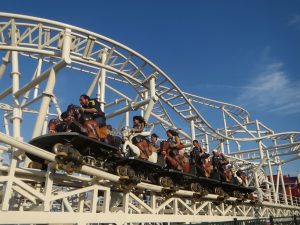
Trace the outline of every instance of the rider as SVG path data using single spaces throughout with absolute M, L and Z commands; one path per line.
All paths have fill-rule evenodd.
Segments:
M 233 179 L 233 182 L 236 184 L 241 185 L 245 187 L 248 187 L 249 186 L 246 173 L 240 170 L 239 169 L 236 173 L 236 175 Z
M 94 120 L 98 123 L 99 127 L 102 127 L 106 125 L 106 122 L 105 113 L 101 110 L 99 102 L 95 99 L 91 99 L 88 95 L 82 94 L 84 95 L 81 95 L 79 100 L 81 105 L 81 109 L 83 113 L 87 116 L 91 116 L 93 120 Z
M 205 159 L 209 157 L 209 153 L 208 155 L 205 151 L 206 150 L 202 148 L 198 141 L 199 140 L 193 140 L 193 146 L 194 146 L 191 152 L 190 153 L 190 161 L 191 165 L 195 165 L 197 173 L 197 176 L 204 176 L 205 172 L 204 171 L 203 164 Z
M 157 149 L 159 148 L 158 138 L 159 136 L 155 133 L 153 133 L 150 138 L 150 145 L 151 145 Z
M 189 172 L 190 168 L 189 167 L 188 157 L 186 157 L 184 150 L 184 146 L 181 142 L 179 136 L 177 132 L 173 130 L 169 130 L 166 132 L 168 137 L 168 141 L 170 145 L 169 149 L 169 153 L 168 155 L 176 161 L 177 161 L 177 168 L 175 169 L 185 172 Z M 171 160 L 169 159 L 168 159 L 169 161 Z M 171 166 L 172 167 L 175 165 Z
M 174 157 L 174 156 L 178 154 L 182 156 L 183 156 L 184 152 L 185 151 L 180 151 L 184 146 L 182 144 L 179 137 L 178 133 L 176 131 L 169 129 L 166 133 L 168 137 L 168 141 L 170 144 L 170 148 L 171 148 L 169 152 L 170 152 L 170 156 Z
M 213 170 L 219 174 L 221 178 L 221 180 L 226 180 L 226 178 L 224 174 L 225 168 L 226 170 L 226 165 L 230 163 L 229 162 L 225 155 L 217 150 L 215 148 L 213 151 L 213 155 L 211 160 L 213 168 Z
M 143 132 L 146 125 L 146 123 L 143 117 L 141 116 L 134 116 L 133 119 L 133 128 L 131 130 L 132 133 L 141 133 Z M 145 139 L 145 137 L 141 135 L 138 135 L 134 137 L 133 136 L 132 143 L 135 144 L 139 142 L 144 139 Z
M 192 165 L 196 165 L 197 162 L 200 155 L 200 149 L 202 149 L 197 140 L 193 140 L 192 144 L 193 144 L 194 147 L 193 148 L 190 153 L 190 164 Z
M 140 148 L 140 158 L 145 160 L 149 160 L 148 159 L 152 152 L 150 148 L 149 149 L 149 145 L 148 141 L 143 134 L 144 129 L 146 125 L 146 123 L 143 117 L 141 116 L 134 116 L 133 119 L 133 128 L 131 129 L 131 133 L 134 134 L 138 133 L 138 135 L 134 136 L 132 139 L 132 143 Z

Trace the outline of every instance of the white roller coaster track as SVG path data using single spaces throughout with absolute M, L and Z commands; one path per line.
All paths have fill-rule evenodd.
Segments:
M 247 218 L 272 216 L 286 216 L 300 213 L 299 200 L 286 193 L 283 176 L 282 166 L 299 158 L 300 132 L 277 133 L 256 120 L 251 120 L 249 113 L 241 107 L 183 92 L 162 70 L 140 54 L 125 46 L 104 36 L 70 25 L 49 20 L 16 14 L 0 13 L 0 49 L 3 56 L 0 68 L 0 80 L 11 76 L 10 86 L 6 87 L 0 84 L 0 115 L 3 116 L 4 131 L 0 133 L 0 152 L 12 155 L 7 166 L 0 162 L 0 219 L 0 224 L 57 223 L 119 223 L 150 222 L 154 223 L 165 222 L 191 222 L 231 220 L 233 216 L 240 218 Z M 34 154 L 50 162 L 54 161 L 54 155 L 23 142 L 22 132 L 28 132 L 22 125 L 23 113 L 30 114 L 36 121 L 32 133 L 32 138 L 46 132 L 47 118 L 61 114 L 59 99 L 63 96 L 56 96 L 54 89 L 60 73 L 67 68 L 83 75 L 92 75 L 87 93 L 91 94 L 95 92 L 109 120 L 124 114 L 125 126 L 129 126 L 130 111 L 138 110 L 155 129 L 159 124 L 165 129 L 177 129 L 187 146 L 194 139 L 200 139 L 207 149 L 218 148 L 227 154 L 234 166 L 251 169 L 250 180 L 259 189 L 263 185 L 268 191 L 259 191 L 264 201 L 255 205 L 245 202 L 238 205 L 232 203 L 236 201 L 233 197 L 220 205 L 213 204 L 218 196 L 208 195 L 199 202 L 191 201 L 193 192 L 180 190 L 170 199 L 164 199 L 159 194 L 161 187 L 140 182 L 133 192 L 120 193 L 112 191 L 118 186 L 119 177 L 84 165 L 80 175 L 55 174 L 50 168 L 47 172 L 22 167 L 28 163 L 22 156 L 25 151 Z M 26 60 L 33 73 L 32 77 L 27 76 L 29 69 L 23 74 L 19 67 L 20 60 Z M 219 120 L 223 123 L 217 125 L 210 116 L 209 110 L 219 114 Z M 118 96 L 114 101 L 106 103 L 108 92 Z M 272 174 L 274 170 L 278 170 L 278 179 L 274 182 Z M 131 88 L 131 93 L 120 88 L 120 84 Z M 141 197 L 143 191 L 150 194 L 146 200 Z M 48 107 L 54 105 L 55 112 Z

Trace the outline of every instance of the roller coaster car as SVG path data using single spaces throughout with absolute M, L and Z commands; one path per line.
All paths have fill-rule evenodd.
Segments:
M 56 160 L 59 166 L 72 162 L 74 168 L 80 167 L 84 163 L 94 166 L 101 167 L 104 165 L 100 165 L 107 160 L 112 161 L 116 160 L 120 158 L 119 149 L 111 145 L 95 140 L 74 132 L 60 132 L 62 133 L 48 134 L 44 135 L 34 138 L 29 143 L 33 145 L 43 149 L 49 152 L 56 154 Z M 37 156 L 30 154 L 26 155 L 33 161 L 45 165 L 45 161 Z
M 241 185 L 236 184 L 227 182 L 221 182 L 223 191 L 226 193 L 227 197 L 233 197 L 237 199 L 237 201 L 242 201 L 250 199 L 251 201 L 251 193 L 255 191 L 255 188 L 251 187 L 245 187 Z
M 117 167 L 116 166 L 117 171 L 117 175 L 122 176 L 120 177 L 125 176 L 125 177 L 129 175 L 123 170 L 121 169 L 126 168 L 128 168 L 131 172 L 130 176 L 134 176 L 139 178 L 141 181 L 149 183 L 155 183 L 155 178 L 156 174 L 163 168 L 161 166 L 155 163 L 154 163 L 140 159 L 137 157 L 126 157 L 124 158 L 119 159 L 116 161 Z
M 163 168 L 163 164 L 154 163 L 134 157 L 124 157 L 120 152 L 120 147 L 116 143 L 121 143 L 117 136 L 115 142 L 111 142 L 117 146 L 98 141 L 74 132 L 63 132 L 59 133 L 43 135 L 33 139 L 29 143 L 50 152 L 56 154 L 56 168 L 65 170 L 68 174 L 80 169 L 83 164 L 93 166 L 98 168 L 120 176 L 121 190 L 129 190 L 141 181 L 159 185 L 163 187 L 162 195 L 164 192 L 166 196 L 171 196 L 179 189 L 190 190 L 194 192 L 196 197 L 199 198 L 209 193 L 215 194 L 219 196 L 218 200 L 222 201 L 230 196 L 236 198 L 240 201 L 251 198 L 254 188 L 246 187 L 231 183 L 221 181 L 217 179 L 196 176 L 194 172 L 186 173 L 170 169 Z M 26 155 L 33 161 L 42 164 L 44 169 L 47 167 L 47 163 L 42 159 L 37 156 L 30 154 Z
M 128 187 L 143 180 L 145 182 L 153 183 L 154 181 L 153 174 L 157 174 L 157 171 L 162 170 L 162 167 L 158 164 L 139 159 L 138 157 L 123 157 L 120 152 L 120 147 L 115 147 L 104 142 L 100 142 L 96 140 L 74 132 L 58 132 L 60 133 L 42 135 L 31 140 L 29 143 L 35 146 L 56 154 L 57 169 L 62 169 L 70 173 L 71 173 L 79 169 L 84 164 L 102 169 L 120 176 L 120 181 L 125 184 L 123 187 L 128 186 Z M 46 164 L 43 159 L 31 154 L 26 155 L 33 161 L 42 164 L 46 168 Z

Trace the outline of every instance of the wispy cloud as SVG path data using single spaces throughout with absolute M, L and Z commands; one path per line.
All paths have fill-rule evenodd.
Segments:
M 298 15 L 293 15 L 288 24 L 292 26 L 297 26 L 295 27 L 300 28 L 300 15 L 296 14 Z
M 286 73 L 283 69 L 283 63 L 278 63 L 269 64 L 265 66 L 264 71 L 256 76 L 251 80 L 249 81 L 249 85 L 245 86 L 243 92 L 237 97 L 237 101 L 242 105 L 251 109 L 262 110 L 272 112 L 276 112 L 282 114 L 292 114 L 300 112 L 300 81 L 291 81 Z

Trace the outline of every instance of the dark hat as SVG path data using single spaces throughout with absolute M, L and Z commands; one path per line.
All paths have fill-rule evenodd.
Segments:
M 156 134 L 154 133 L 150 136 L 152 137 L 156 137 L 156 138 L 160 137 Z

